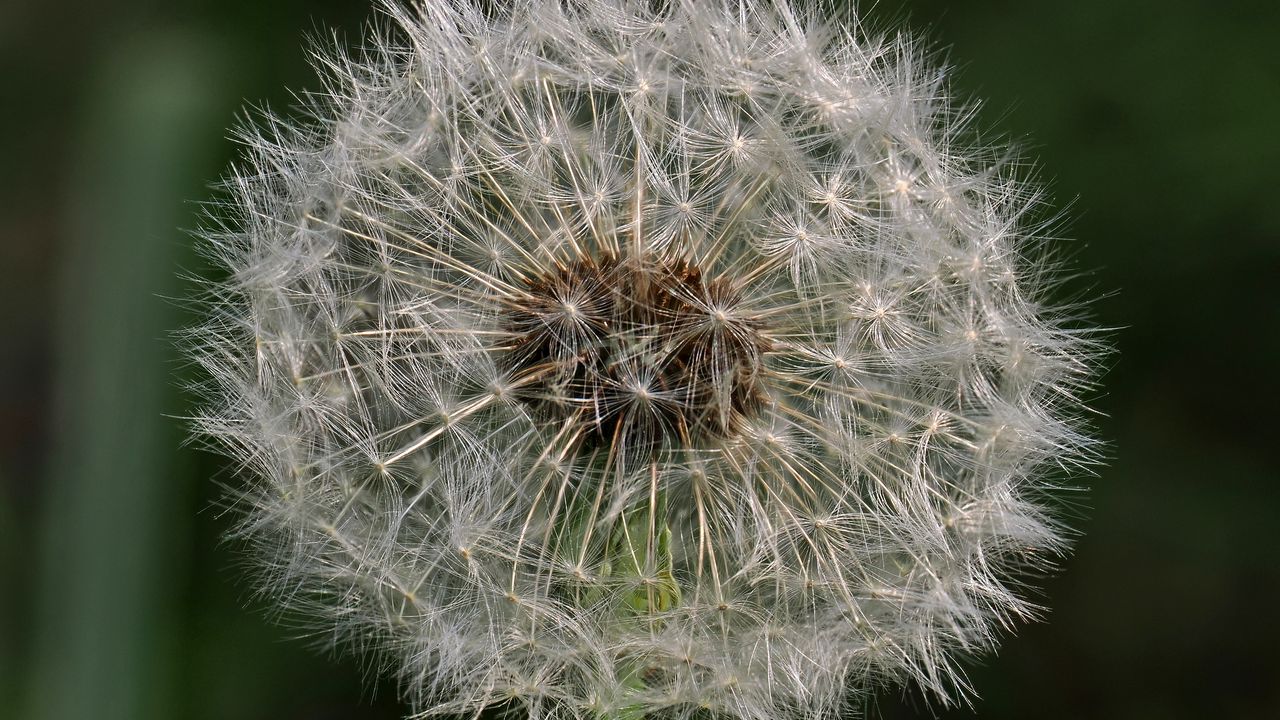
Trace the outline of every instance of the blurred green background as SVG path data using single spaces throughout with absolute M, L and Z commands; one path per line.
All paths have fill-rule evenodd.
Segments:
M 63 720 L 400 718 L 393 685 L 369 682 L 356 660 L 319 653 L 270 620 L 242 585 L 235 552 L 217 539 L 227 524 L 214 507 L 221 459 L 182 446 L 182 368 L 166 334 L 185 323 L 179 270 L 204 272 L 182 230 L 197 224 L 196 205 L 236 153 L 225 132 L 248 103 L 288 109 L 291 90 L 319 88 L 302 49 L 306 37 L 334 30 L 354 44 L 371 7 L 351 0 L 38 2 L 11 0 L 0 7 L 0 152 L 0 557 L 0 718 Z M 1046 586 L 1047 620 L 1006 638 L 999 653 L 967 663 L 978 696 L 971 709 L 930 707 L 913 689 L 882 695 L 871 714 L 886 718 L 1280 718 L 1280 498 L 1276 451 L 1280 444 L 1280 181 L 1280 3 L 1235 1 L 962 2 L 882 0 L 864 12 L 877 26 L 893 20 L 925 33 L 959 65 L 953 86 L 960 96 L 984 99 L 980 125 L 1017 141 L 1037 160 L 1057 205 L 1071 205 L 1070 250 L 1081 273 L 1066 290 L 1108 295 L 1093 306 L 1101 324 L 1119 328 L 1097 423 L 1115 459 L 1093 479 L 1078 551 Z

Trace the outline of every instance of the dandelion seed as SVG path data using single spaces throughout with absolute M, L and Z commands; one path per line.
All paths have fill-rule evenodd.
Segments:
M 264 589 L 336 640 L 376 654 L 400 674 L 415 711 L 428 716 L 510 705 L 531 718 L 715 717 L 758 719 L 836 717 L 886 682 L 914 682 L 947 702 L 967 692 L 953 655 L 992 647 L 995 631 L 1034 614 L 1021 582 L 1065 551 L 1064 530 L 1047 506 L 1053 467 L 1077 468 L 1096 459 L 1080 419 L 1098 345 L 1092 332 L 1046 301 L 1045 226 L 1031 222 L 1040 198 L 991 152 L 964 141 L 963 114 L 949 109 L 941 74 L 926 68 L 910 41 L 875 38 L 775 0 L 766 3 L 521 0 L 489 13 L 465 0 L 425 0 L 411 9 L 387 3 L 388 26 L 360 57 L 322 56 L 328 84 L 308 126 L 272 119 L 243 132 L 247 155 L 227 182 L 226 223 L 205 232 L 205 249 L 230 274 L 204 297 L 207 319 L 187 341 L 211 378 L 197 428 L 235 459 L 249 481 L 233 501 L 262 560 Z

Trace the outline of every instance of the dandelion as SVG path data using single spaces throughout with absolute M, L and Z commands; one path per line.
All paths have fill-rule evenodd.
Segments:
M 521 0 L 491 11 L 465 0 L 425 0 L 412 8 L 385 3 L 388 22 L 359 57 L 321 53 L 328 89 L 312 99 L 312 123 L 269 119 L 242 132 L 246 150 L 203 246 L 228 275 L 202 298 L 207 319 L 187 341 L 210 377 L 196 431 L 233 457 L 246 481 L 230 501 L 261 562 L 263 589 L 334 642 L 365 650 L 400 678 L 421 717 L 502 707 L 528 718 L 620 719 L 718 717 L 760 720 L 837 717 L 883 684 L 915 683 L 946 703 L 968 694 L 954 656 L 992 647 L 995 632 L 1037 612 L 1023 584 L 1064 552 L 1067 531 L 1049 511 L 1054 479 L 1095 459 L 1080 416 L 1099 345 L 1070 309 L 1045 304 L 1052 277 L 1039 196 L 998 153 L 967 139 L 967 113 L 950 107 L 943 78 L 905 38 L 879 38 L 778 1 Z

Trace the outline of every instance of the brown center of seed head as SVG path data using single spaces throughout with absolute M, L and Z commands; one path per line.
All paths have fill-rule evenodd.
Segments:
M 654 258 L 624 259 L 603 255 L 581 257 L 529 279 L 522 295 L 507 305 L 506 328 L 516 339 L 502 359 L 524 399 L 546 422 L 578 422 L 577 434 L 584 446 L 611 446 L 646 455 L 663 448 L 694 448 L 731 436 L 762 402 L 762 354 L 769 348 L 758 320 L 745 315 L 738 289 L 726 278 L 705 279 L 700 269 L 685 261 Z

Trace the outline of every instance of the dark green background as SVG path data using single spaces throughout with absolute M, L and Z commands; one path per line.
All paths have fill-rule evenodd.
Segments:
M 368 685 L 357 662 L 312 651 L 245 594 L 233 550 L 217 543 L 226 522 L 214 507 L 219 459 L 181 446 L 186 401 L 174 378 L 184 372 L 165 334 L 188 321 L 170 298 L 185 292 L 176 269 L 202 270 L 182 229 L 196 225 L 196 206 L 236 152 L 225 131 L 247 102 L 289 107 L 288 89 L 317 88 L 302 51 L 304 36 L 332 27 L 354 40 L 370 10 L 365 2 L 281 0 L 38 2 L 9 0 L 0 11 L 0 448 L 0 716 L 37 720 L 397 718 L 401 710 L 392 685 Z M 984 98 L 980 125 L 1019 142 L 1038 163 L 1058 206 L 1070 205 L 1069 247 L 1081 272 L 1066 289 L 1107 296 L 1093 306 L 1118 347 L 1097 404 L 1113 461 L 1092 480 L 1079 549 L 1046 588 L 1049 618 L 1005 639 L 999 654 L 970 663 L 975 709 L 932 709 L 913 691 L 885 694 L 876 707 L 882 717 L 1015 718 L 1280 718 L 1277 448 L 1280 444 L 1280 212 L 1280 49 L 1280 3 L 1121 0 L 952 2 L 884 0 L 867 13 L 878 25 L 893 19 L 925 33 L 960 66 L 953 85 L 959 96 Z

